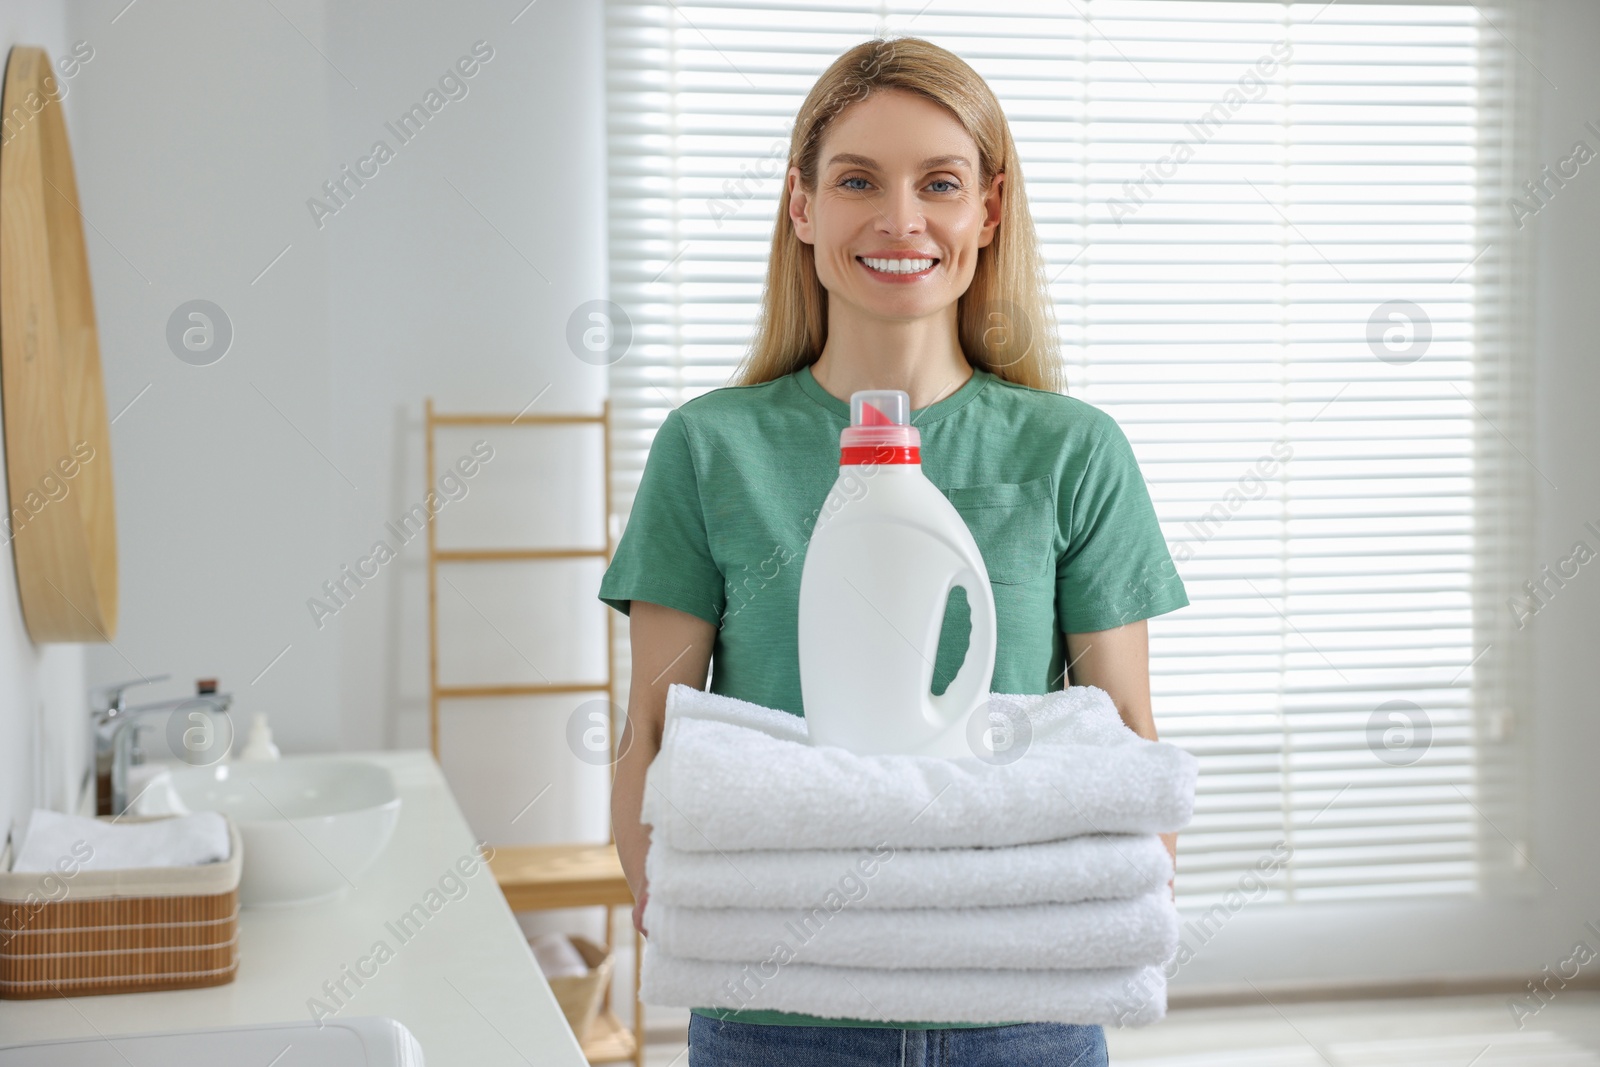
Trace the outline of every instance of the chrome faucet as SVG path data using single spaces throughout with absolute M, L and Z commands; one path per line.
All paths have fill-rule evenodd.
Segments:
M 135 752 L 137 728 L 142 718 L 151 714 L 170 712 L 188 705 L 203 705 L 213 714 L 224 714 L 231 703 L 231 693 L 217 693 L 215 679 L 203 679 L 198 682 L 196 695 L 130 706 L 125 701 L 125 690 L 134 686 L 168 679 L 170 675 L 161 675 L 112 684 L 96 690 L 97 698 L 92 701 L 91 711 L 94 727 L 96 767 L 96 809 L 99 814 L 122 815 L 128 806 L 127 787 L 128 765 L 143 761 Z

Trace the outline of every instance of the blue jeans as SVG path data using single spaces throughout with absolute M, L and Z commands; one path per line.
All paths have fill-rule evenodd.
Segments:
M 1008 1067 L 1107 1067 L 1108 1059 L 1102 1026 L 1053 1023 L 1028 1023 L 986 1027 L 916 1029 L 750 1024 L 691 1014 L 688 1032 L 688 1067 Z

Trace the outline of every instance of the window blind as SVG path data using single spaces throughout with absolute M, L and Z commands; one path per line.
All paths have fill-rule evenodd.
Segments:
M 1180 838 L 1179 903 L 1201 906 L 1239 896 L 1283 902 L 1469 892 L 1524 885 L 1536 862 L 1524 841 L 1518 700 L 1524 688 L 1513 604 L 1526 577 L 1526 491 L 1540 475 L 1526 458 L 1525 239 L 1508 202 L 1535 173 L 1523 160 L 1532 61 L 1519 48 L 1517 3 L 1298 3 L 1108 0 L 1038 3 L 679 3 L 609 0 L 607 10 L 610 290 L 632 325 L 632 348 L 609 370 L 615 417 L 614 509 L 626 515 L 654 432 L 671 407 L 726 382 L 752 334 L 795 113 L 816 76 L 843 51 L 870 36 L 920 35 L 959 54 L 989 82 L 1008 113 L 1046 257 L 1071 392 L 1115 416 L 1136 450 L 1192 606 L 1150 622 L 1152 695 L 1159 733 L 1200 758 L 1196 817 Z

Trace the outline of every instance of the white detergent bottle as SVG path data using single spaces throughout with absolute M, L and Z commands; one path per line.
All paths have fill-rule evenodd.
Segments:
M 972 713 L 987 702 L 995 661 L 996 635 L 993 595 L 983 558 L 966 524 L 947 497 L 925 477 L 920 464 L 920 433 L 908 423 L 909 395 L 903 390 L 863 390 L 851 394 L 851 426 L 841 431 L 841 468 L 814 527 L 803 562 L 798 605 L 798 658 L 804 715 L 811 744 L 838 746 L 859 754 L 913 754 L 955 758 L 976 755 L 967 738 Z M 947 596 L 956 585 L 964 587 L 971 611 L 971 637 L 961 668 L 942 695 L 930 691 Z

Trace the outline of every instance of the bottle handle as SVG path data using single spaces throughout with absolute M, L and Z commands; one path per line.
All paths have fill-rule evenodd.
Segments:
M 965 588 L 971 613 L 971 633 L 962 665 L 944 692 L 938 695 L 929 694 L 928 705 L 932 710 L 931 726 L 941 734 L 955 724 L 957 720 L 971 713 L 981 698 L 986 698 L 995 663 L 995 613 L 992 590 L 985 575 L 980 575 L 969 565 L 952 574 L 945 593 L 958 584 Z M 925 685 L 931 685 L 931 666 Z M 936 637 L 939 620 L 935 619 Z

